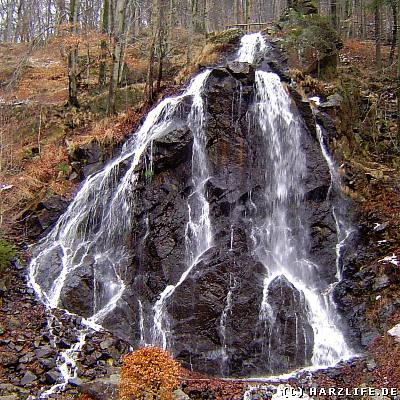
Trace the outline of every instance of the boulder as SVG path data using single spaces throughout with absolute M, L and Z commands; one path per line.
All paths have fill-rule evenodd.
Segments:
M 79 391 L 83 394 L 85 394 L 91 397 L 95 400 L 119 400 L 119 375 L 115 374 L 107 378 L 103 378 L 97 379 L 93 381 L 85 383 L 79 387 Z

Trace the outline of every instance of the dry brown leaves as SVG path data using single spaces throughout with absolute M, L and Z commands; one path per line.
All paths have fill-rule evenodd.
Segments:
M 139 400 L 150 399 L 171 400 L 173 392 L 179 385 L 179 378 L 181 370 L 179 363 L 175 361 L 168 352 L 156 347 L 146 347 L 126 355 L 123 359 L 123 364 L 121 373 L 120 396 L 121 400 Z

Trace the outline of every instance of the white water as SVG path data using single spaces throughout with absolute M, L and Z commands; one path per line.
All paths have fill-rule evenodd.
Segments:
M 130 263 L 129 240 L 131 229 L 130 215 L 132 207 L 131 189 L 138 177 L 135 171 L 146 148 L 152 146 L 152 142 L 167 130 L 184 97 L 193 96 L 193 102 L 187 122 L 194 136 L 192 159 L 192 178 L 193 190 L 188 200 L 188 222 L 186 228 L 187 267 L 176 283 L 165 288 L 153 307 L 153 325 L 151 342 L 164 348 L 170 347 L 171 337 L 167 307 L 168 301 L 180 285 L 184 282 L 212 245 L 213 238 L 206 192 L 206 185 L 209 173 L 205 151 L 206 131 L 203 92 L 210 70 L 198 74 L 183 95 L 165 99 L 149 113 L 141 128 L 125 145 L 120 156 L 108 164 L 103 170 L 87 179 L 66 212 L 51 232 L 37 247 L 30 265 L 30 283 L 49 310 L 62 306 L 62 291 L 74 271 L 90 266 L 93 271 L 94 293 L 93 302 L 94 308 L 83 322 L 84 326 L 73 346 L 60 354 L 58 363 L 64 382 L 53 386 L 43 397 L 62 390 L 70 379 L 77 376 L 76 359 L 85 342 L 85 336 L 91 329 L 100 330 L 103 322 L 119 305 L 125 290 L 124 275 Z M 294 205 L 303 197 L 303 190 L 300 183 L 305 174 L 305 156 L 300 146 L 301 129 L 291 109 L 291 102 L 277 75 L 261 71 L 256 71 L 256 118 L 267 144 L 266 148 L 273 167 L 266 172 L 265 204 L 272 205 L 272 212 L 266 214 L 261 223 L 255 222 L 251 233 L 255 252 L 266 268 L 260 318 L 269 321 L 274 318 L 267 300 L 269 283 L 282 274 L 302 293 L 308 306 L 308 318 L 314 332 L 313 368 L 332 365 L 351 354 L 337 325 L 336 313 L 330 300 L 315 280 L 317 266 L 307 259 L 305 238 L 308 234 L 299 222 L 300 237 L 293 235 L 288 205 L 294 198 Z M 252 34 L 243 37 L 237 60 L 252 63 L 256 56 L 268 48 L 261 34 Z M 220 321 L 223 364 L 227 361 L 226 342 L 226 325 L 232 304 L 234 291 L 231 286 Z M 334 212 L 338 233 L 337 255 L 339 261 L 342 247 L 348 234 Z M 141 344 L 146 346 L 144 306 L 138 299 L 140 338 Z M 321 148 L 328 163 L 333 181 L 333 163 L 321 141 Z M 230 250 L 233 250 L 233 229 L 232 225 Z M 52 276 L 43 278 L 47 268 Z M 154 167 L 150 158 L 150 171 Z M 55 265 L 51 272 L 48 265 Z M 58 262 L 60 270 L 55 269 Z
M 337 272 L 336 276 L 339 282 L 342 278 L 341 257 L 343 248 L 345 245 L 347 240 L 351 234 L 355 231 L 350 224 L 346 224 L 340 217 L 338 213 L 334 204 L 332 204 L 332 213 L 335 221 L 337 233 L 338 241 L 336 247 L 336 264 Z M 321 126 L 317 124 L 316 127 L 318 138 L 320 145 L 322 153 L 327 163 L 330 172 L 331 180 L 331 185 L 328 192 L 328 199 L 331 195 L 333 189 L 339 194 L 341 190 L 341 187 L 339 175 L 334 161 L 330 155 L 325 145 Z
M 267 156 L 270 161 L 266 173 L 265 203 L 268 209 L 265 218 L 252 229 L 256 241 L 255 252 L 266 268 L 266 277 L 264 283 L 264 293 L 261 307 L 260 318 L 273 325 L 274 321 L 268 302 L 268 289 L 271 282 L 277 277 L 282 275 L 303 295 L 307 306 L 308 320 L 314 331 L 314 345 L 311 363 L 315 366 L 324 367 L 334 365 L 340 360 L 348 357 L 351 353 L 337 324 L 338 319 L 335 310 L 329 299 L 322 293 L 324 289 L 316 279 L 318 267 L 307 259 L 306 242 L 307 232 L 301 222 L 301 215 L 289 215 L 290 208 L 297 210 L 304 193 L 303 192 L 302 181 L 306 174 L 305 155 L 301 146 L 302 129 L 291 109 L 291 100 L 276 74 L 256 70 L 256 94 L 255 117 L 266 142 Z
M 227 372 L 227 364 L 229 357 L 227 351 L 228 350 L 226 329 L 227 321 L 232 311 L 232 297 L 237 285 L 237 281 L 233 275 L 233 280 L 231 276 L 230 281 L 229 290 L 225 302 L 225 306 L 221 315 L 220 320 L 220 334 L 222 338 L 221 360 L 220 363 L 220 372 L 222 376 L 225 376 Z
M 243 62 L 251 63 L 255 62 L 256 55 L 261 55 L 269 48 L 264 38 L 260 32 L 257 33 L 254 33 L 245 35 L 241 38 L 241 42 L 236 61 Z
M 89 329 L 99 330 L 104 319 L 111 314 L 121 300 L 125 287 L 123 277 L 131 259 L 127 247 L 129 246 L 131 202 L 130 189 L 138 177 L 135 170 L 145 149 L 168 128 L 183 98 L 189 96 L 194 96 L 193 119 L 200 115 L 200 105 L 199 94 L 210 71 L 204 71 L 196 76 L 182 95 L 164 99 L 148 115 L 140 129 L 127 141 L 120 155 L 106 166 L 103 170 L 87 179 L 71 204 L 50 233 L 36 248 L 30 264 L 29 277 L 30 285 L 49 310 L 62 307 L 62 291 L 72 274 L 79 269 L 88 270 L 92 267 L 94 288 L 93 309 L 91 315 L 82 321 L 85 326 L 80 333 L 78 342 L 69 349 L 60 354 L 58 363 L 64 382 L 53 386 L 42 398 L 64 389 L 69 380 L 77 375 L 76 359 L 85 342 L 85 336 Z M 55 270 L 54 260 L 60 265 L 60 271 Z M 126 163 L 129 167 L 124 171 Z M 53 265 L 53 269 L 48 266 Z
M 153 343 L 165 349 L 168 347 L 169 331 L 169 323 L 168 314 L 166 307 L 168 299 L 172 296 L 175 291 L 186 279 L 194 268 L 201 260 L 203 255 L 212 245 L 212 232 L 209 214 L 209 204 L 206 198 L 206 191 L 205 186 L 209 177 L 207 162 L 205 152 L 206 141 L 205 128 L 205 118 L 203 94 L 203 90 L 210 71 L 207 71 L 201 75 L 202 79 L 199 83 L 197 89 L 193 94 L 193 101 L 190 113 L 188 117 L 188 125 L 193 134 L 192 167 L 192 178 L 193 190 L 188 199 L 188 221 L 185 232 L 185 239 L 187 258 L 187 267 L 176 284 L 167 286 L 161 294 L 154 306 Z

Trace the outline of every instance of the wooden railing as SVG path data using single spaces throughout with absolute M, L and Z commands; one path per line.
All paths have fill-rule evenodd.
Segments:
M 226 29 L 239 28 L 245 28 L 246 31 L 249 31 L 251 26 L 269 26 L 272 24 L 265 22 L 254 23 L 256 22 L 252 23 L 242 23 L 226 25 L 225 27 Z

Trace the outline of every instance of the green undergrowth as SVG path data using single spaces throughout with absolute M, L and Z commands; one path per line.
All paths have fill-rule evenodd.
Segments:
M 15 256 L 16 254 L 16 250 L 14 246 L 6 240 L 5 239 L 0 237 L 0 277 L 3 275 L 6 270 L 10 265 L 12 260 Z

